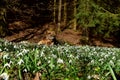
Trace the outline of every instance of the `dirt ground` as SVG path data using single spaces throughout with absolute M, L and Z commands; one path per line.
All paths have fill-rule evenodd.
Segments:
M 105 41 L 102 41 L 97 38 L 93 38 L 87 39 L 86 37 L 82 36 L 82 32 L 80 31 L 75 31 L 71 29 L 65 29 L 62 31 L 58 33 L 56 30 L 57 26 L 56 24 L 45 24 L 41 26 L 41 25 L 34 27 L 30 26 L 30 25 L 25 23 L 21 21 L 16 21 L 12 23 L 10 23 L 8 27 L 10 32 L 12 33 L 10 34 L 9 35 L 4 37 L 4 39 L 10 41 L 14 42 L 27 41 L 31 43 L 45 44 L 49 44 L 48 45 L 55 43 L 53 44 L 62 44 L 67 43 L 71 45 L 86 45 L 97 46 L 112 47 L 117 47 L 111 42 L 114 40 L 110 41 L 110 39 Z

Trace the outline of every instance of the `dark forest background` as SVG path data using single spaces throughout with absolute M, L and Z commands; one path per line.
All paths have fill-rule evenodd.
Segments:
M 119 44 L 120 40 L 120 4 L 120 0 L 0 0 L 0 37 L 4 37 L 12 34 L 12 32 L 9 27 L 10 24 L 16 21 L 21 21 L 25 23 L 34 28 L 40 25 L 42 26 L 42 25 L 51 23 L 56 24 L 57 32 L 61 32 L 65 30 L 65 29 L 69 29 L 82 32 L 82 36 L 86 37 L 83 39 L 86 41 L 90 41 L 93 36 L 102 40 L 106 40 L 110 42 L 112 40 L 113 43 L 118 44 Z

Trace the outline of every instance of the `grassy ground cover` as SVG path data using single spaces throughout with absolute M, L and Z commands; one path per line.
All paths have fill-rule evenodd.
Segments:
M 120 49 L 118 48 L 97 47 L 89 46 L 80 46 L 60 45 L 55 45 L 51 46 L 41 45 L 39 46 L 35 44 L 23 43 L 25 42 L 18 43 L 14 43 L 6 41 L 1 39 L 0 42 L 0 77 L 2 78 L 6 78 L 6 80 L 31 80 L 35 78 L 37 72 L 39 74 L 38 78 L 42 80 L 111 80 L 109 79 L 117 80 L 118 77 L 117 77 L 120 73 Z

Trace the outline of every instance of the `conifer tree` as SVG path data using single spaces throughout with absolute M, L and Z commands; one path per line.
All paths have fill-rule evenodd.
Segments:
M 114 6 L 115 6 L 114 4 L 112 9 L 111 3 L 115 3 L 114 2 L 113 0 L 108 1 L 106 0 L 103 1 L 99 0 L 79 0 L 79 6 L 78 11 L 79 9 L 78 15 L 77 13 L 78 22 L 83 28 L 87 28 L 85 30 L 89 30 L 89 28 L 91 32 L 89 33 L 91 34 L 100 35 L 102 37 L 110 37 L 110 34 L 112 34 L 117 31 L 120 30 L 119 27 L 120 29 L 120 14 L 115 12 L 117 11 L 115 10 L 113 12 L 113 8 L 115 9 Z M 85 33 L 88 35 L 89 35 L 88 31 Z M 119 0 L 118 2 L 120 3 Z

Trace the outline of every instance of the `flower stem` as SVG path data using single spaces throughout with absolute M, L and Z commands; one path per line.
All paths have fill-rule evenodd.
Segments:
M 113 70 L 110 65 L 108 65 L 110 72 L 113 78 L 113 80 L 117 80 L 117 79 L 115 75 Z

